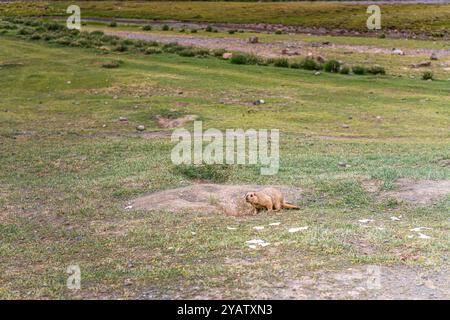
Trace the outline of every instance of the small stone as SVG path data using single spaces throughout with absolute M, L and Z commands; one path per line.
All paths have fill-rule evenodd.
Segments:
M 395 49 L 392 50 L 392 54 L 395 55 L 404 55 L 404 52 L 402 50 L 398 49 L 393 48 Z
M 437 57 L 436 53 L 432 53 L 430 57 L 430 60 L 438 60 L 438 55 Z
M 232 53 L 228 52 L 224 53 L 223 52 L 222 58 L 226 60 L 231 59 L 233 55 Z
M 71 84 L 71 81 L 67 81 L 67 84 Z
M 316 75 L 316 76 L 321 74 L 321 72 L 319 71 L 315 72 L 314 75 Z
M 253 36 L 248 39 L 248 43 L 250 43 L 254 44 L 259 42 L 259 41 L 258 37 L 254 36 Z
M 119 121 L 123 122 L 127 122 L 129 120 L 125 117 L 119 117 Z
M 340 167 L 345 167 L 343 168 L 347 167 L 347 163 L 345 162 L 339 162 L 338 165 Z
M 106 126 L 106 124 L 103 124 L 102 127 L 105 128 Z
M 259 99 L 255 101 L 254 100 L 253 104 L 256 105 L 264 104 L 266 102 L 262 99 Z
M 136 128 L 137 131 L 144 131 L 145 130 L 145 126 L 143 125 L 138 125 Z
M 125 279 L 124 284 L 125 286 L 129 286 L 133 284 L 132 283 L 131 279 Z
M 349 126 L 348 124 L 342 124 L 342 126 L 341 127 L 346 129 L 350 127 Z

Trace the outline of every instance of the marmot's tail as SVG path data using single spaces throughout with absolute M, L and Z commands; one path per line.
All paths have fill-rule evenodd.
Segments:
M 299 209 L 299 207 L 289 203 L 283 203 L 282 208 L 287 209 Z

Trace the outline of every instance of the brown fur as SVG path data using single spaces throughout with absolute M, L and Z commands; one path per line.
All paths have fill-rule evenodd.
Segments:
M 265 188 L 259 191 L 253 192 L 248 192 L 245 196 L 245 200 L 253 206 L 255 214 L 261 210 L 265 209 L 269 211 L 273 210 L 277 211 L 281 209 L 300 209 L 296 206 L 285 202 L 281 192 L 277 189 L 269 187 L 270 188 Z

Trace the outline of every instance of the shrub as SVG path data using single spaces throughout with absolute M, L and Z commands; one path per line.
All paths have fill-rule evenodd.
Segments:
M 165 24 L 165 25 L 162 26 L 162 31 L 169 31 L 170 29 L 170 27 L 169 26 Z
M 95 31 L 93 31 L 88 34 L 89 35 L 93 37 L 102 37 L 102 39 L 104 35 L 105 36 L 103 31 L 97 30 Z M 109 37 L 111 36 L 107 36 L 105 37 Z
M 322 70 L 321 65 L 314 60 L 312 59 L 307 59 L 309 58 L 302 60 L 300 63 L 300 67 L 301 69 L 310 70 Z
M 113 60 L 114 61 L 109 61 L 102 63 L 102 67 L 105 68 L 111 69 L 114 68 L 118 68 L 120 65 L 119 61 Z
M 114 47 L 113 51 L 120 52 L 124 52 L 128 50 L 128 47 L 127 46 L 123 44 L 121 44 L 117 45 L 116 47 Z
M 206 32 L 212 32 L 213 30 L 213 28 L 212 27 L 208 25 L 205 29 Z
M 56 43 L 60 45 L 67 45 L 71 44 L 72 40 L 68 37 L 60 37 L 55 40 L 55 44 Z
M 180 45 L 177 43 L 166 43 L 168 44 L 164 44 L 162 48 L 163 51 L 169 53 L 177 53 L 185 49 L 185 47 Z
M 109 23 L 109 27 L 117 27 L 117 23 L 114 21 L 113 21 Z
M 194 57 L 196 54 L 195 49 L 190 48 L 186 48 L 178 52 L 179 55 L 183 57 Z
M 22 28 L 18 30 L 18 35 L 30 35 L 31 33 L 31 31 L 27 28 Z
M 425 71 L 422 75 L 422 79 L 425 80 L 433 80 L 434 78 L 434 76 L 432 72 L 430 71 Z
M 297 63 L 293 63 L 289 66 L 293 69 L 300 69 L 301 67 L 300 63 L 296 62 Z
M 363 66 L 353 66 L 352 68 L 352 72 L 357 75 L 362 75 L 366 74 L 366 70 L 367 71 L 365 67 Z
M 46 29 L 49 31 L 56 31 L 63 30 L 64 28 L 64 26 L 55 22 L 51 23 L 46 24 Z
M 350 68 L 347 66 L 343 66 L 342 68 L 341 66 L 340 73 L 343 74 L 350 74 Z
M 30 38 L 32 40 L 40 40 L 42 38 L 40 34 L 38 33 L 33 33 Z
M 231 30 L 228 30 L 228 31 L 229 34 L 233 34 L 237 31 L 233 29 L 229 29 Z
M 150 25 L 144 25 L 142 28 L 142 30 L 147 31 L 151 31 L 152 30 L 152 26 Z
M 289 68 L 289 63 L 288 59 L 284 58 L 278 58 L 280 59 L 275 59 L 275 62 L 274 60 L 273 64 L 275 67 L 280 67 Z
M 197 29 L 191 29 L 190 32 L 193 33 L 197 33 Z
M 162 50 L 160 48 L 156 47 L 147 47 L 144 51 L 145 54 L 158 54 L 162 53 Z
M 283 31 L 279 29 L 275 31 L 275 34 L 279 35 L 283 33 Z
M 339 61 L 335 60 L 330 60 L 326 62 L 325 61 L 324 68 L 323 66 L 324 71 L 334 73 L 338 73 L 340 69 L 340 65 L 341 65 Z
M 367 73 L 375 75 L 379 74 L 383 75 L 386 74 L 385 69 L 383 67 L 376 65 L 377 66 L 373 66 L 367 69 Z
M 184 33 L 186 31 L 184 30 L 186 29 L 183 28 L 179 29 L 180 34 L 181 33 Z
M 230 62 L 234 64 L 244 65 L 257 64 L 261 62 L 261 61 L 257 56 L 249 54 L 240 53 L 236 53 L 231 57 Z
M 212 52 L 212 54 L 216 57 L 222 57 L 224 53 L 228 52 L 224 49 L 214 49 Z

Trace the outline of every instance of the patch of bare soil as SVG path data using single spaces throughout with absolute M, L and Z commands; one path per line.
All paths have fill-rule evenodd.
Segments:
M 420 204 L 426 204 L 431 203 L 441 197 L 445 196 L 450 193 L 450 180 L 435 180 L 437 181 L 427 180 L 415 181 L 408 179 L 399 179 L 395 184 L 398 190 L 383 193 L 382 197 L 386 198 L 388 197 L 397 199 L 397 200 Z
M 156 119 L 157 122 L 159 127 L 164 128 L 172 128 L 179 127 L 190 121 L 194 121 L 199 116 L 193 115 L 188 115 L 177 118 L 168 118 L 160 116 L 157 116 Z
M 427 269 L 402 265 L 392 266 L 379 266 L 363 265 L 334 271 L 322 270 L 309 273 L 294 279 L 290 278 L 280 282 L 274 282 L 267 278 L 263 279 L 246 279 L 245 289 L 233 289 L 223 287 L 206 290 L 199 287 L 193 287 L 174 290 L 147 289 L 138 297 L 142 299 L 228 299 L 238 296 L 247 299 L 293 299 L 297 300 L 330 299 L 387 299 L 391 300 L 398 299 L 450 299 L 450 286 L 447 268 Z
M 261 293 L 266 294 L 259 298 L 286 299 L 448 299 L 450 295 L 450 285 L 447 272 L 440 270 L 425 271 L 421 269 L 404 266 L 385 267 L 373 266 L 361 266 L 334 272 L 319 271 L 312 275 L 278 284 L 277 289 L 272 291 L 268 288 Z
M 255 185 L 230 185 L 208 184 L 196 184 L 190 186 L 156 192 L 136 199 L 130 203 L 134 210 L 158 210 L 174 212 L 199 211 L 214 213 L 219 213 L 229 215 L 244 215 L 251 214 L 252 208 L 249 204 L 245 202 L 244 196 L 247 192 L 258 190 L 264 187 Z M 302 190 L 298 188 L 278 186 L 284 196 L 286 201 L 295 203 L 300 197 Z

